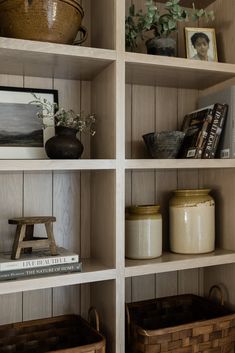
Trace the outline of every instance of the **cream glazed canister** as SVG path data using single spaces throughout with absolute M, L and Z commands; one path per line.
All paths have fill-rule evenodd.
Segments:
M 132 259 L 149 259 L 161 256 L 162 252 L 162 217 L 160 213 L 160 205 L 139 205 L 126 208 L 125 235 L 125 257 Z
M 210 252 L 214 250 L 215 246 L 215 203 L 212 197 L 209 195 L 210 189 L 183 189 L 181 190 L 175 190 L 173 196 L 170 200 L 170 250 L 176 253 L 189 254 L 197 254 Z

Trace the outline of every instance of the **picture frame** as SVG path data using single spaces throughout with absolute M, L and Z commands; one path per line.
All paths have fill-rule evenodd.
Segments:
M 186 57 L 190 59 L 205 61 L 216 62 L 218 61 L 217 48 L 216 41 L 215 28 L 196 28 L 186 27 L 185 30 L 186 53 Z
M 24 88 L 14 87 L 8 87 L 0 86 L 0 159 L 43 159 L 47 158 L 44 147 L 47 140 L 55 134 L 54 121 L 50 121 L 50 127 L 43 127 L 44 120 L 42 121 L 37 117 L 37 113 L 42 109 L 40 106 L 33 102 L 35 99 L 35 95 L 48 101 L 53 104 L 56 103 L 58 106 L 58 91 L 51 89 Z

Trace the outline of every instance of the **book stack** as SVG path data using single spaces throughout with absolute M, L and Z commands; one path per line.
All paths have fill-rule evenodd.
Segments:
M 210 94 L 202 95 L 199 99 L 199 107 L 206 106 L 213 103 L 217 101 L 222 101 L 230 106 L 229 107 L 226 122 L 222 136 L 219 146 L 218 153 L 217 153 L 219 158 L 235 158 L 235 116 L 234 112 L 235 106 L 235 85 L 228 87 L 218 91 Z
M 81 272 L 82 265 L 79 261 L 79 255 L 61 247 L 57 247 L 58 254 L 54 256 L 49 253 L 51 252 L 47 249 L 45 250 L 41 250 L 33 251 L 31 254 L 27 253 L 22 253 L 20 259 L 14 260 L 11 259 L 11 253 L 0 253 L 0 281 L 21 278 L 25 278 L 37 276 L 45 276 L 59 274 L 63 274 L 77 272 Z
M 210 159 L 215 158 L 216 152 L 218 148 L 220 139 L 225 123 L 228 110 L 228 105 L 226 104 L 216 103 L 209 106 L 199 109 L 188 114 L 184 118 L 183 123 L 181 129 L 185 133 L 185 137 L 182 144 L 179 154 L 178 158 L 206 158 Z

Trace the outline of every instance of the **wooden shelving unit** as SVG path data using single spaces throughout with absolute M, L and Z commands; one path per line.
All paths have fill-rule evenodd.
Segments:
M 214 251 L 213 253 L 197 255 L 187 255 L 175 254 L 168 252 L 163 253 L 163 255 L 159 258 L 151 260 L 144 260 L 140 261 L 136 260 L 126 260 L 125 266 L 126 266 L 125 272 L 125 276 L 128 277 L 147 275 L 155 273 L 161 273 L 191 269 L 200 268 L 219 265 L 224 264 L 230 264 L 235 262 L 235 252 L 223 250 L 219 249 Z
M 54 215 L 57 219 L 54 230 L 57 243 L 80 254 L 83 262 L 82 273 L 0 282 L 0 324 L 72 313 L 81 313 L 84 317 L 92 304 L 99 310 L 102 330 L 107 337 L 107 353 L 125 353 L 125 324 L 124 302 L 188 292 L 206 295 L 211 284 L 222 283 L 229 295 L 226 301 L 231 306 L 235 305 L 235 285 L 233 280 L 235 269 L 235 242 L 234 238 L 235 220 L 233 213 L 235 198 L 235 160 L 165 160 L 149 159 L 141 136 L 150 131 L 173 130 L 179 128 L 184 115 L 197 107 L 198 97 L 207 90 L 213 90 L 235 82 L 235 55 L 227 41 L 235 31 L 234 13 L 235 4 L 234 0 L 196 1 L 196 6 L 209 6 L 215 9 L 216 20 L 213 26 L 219 35 L 218 47 L 224 63 L 205 63 L 181 58 L 172 58 L 125 52 L 124 23 L 125 12 L 132 0 L 82 0 L 85 13 L 84 23 L 88 28 L 89 37 L 85 47 L 78 47 L 0 37 L 0 86 L 44 88 L 58 89 L 60 106 L 97 115 L 96 134 L 92 139 L 82 136 L 85 150 L 81 160 L 0 160 L 0 251 L 11 249 L 14 233 L 7 223 L 8 218 L 39 215 Z M 186 256 L 169 253 L 168 242 L 168 203 L 172 190 L 179 188 L 193 188 L 206 187 L 211 189 L 216 202 L 216 252 L 209 254 Z M 125 205 L 159 203 L 163 217 L 163 257 L 149 261 L 125 260 Z M 191 1 L 184 0 L 184 4 L 190 8 Z M 178 38 L 183 38 L 181 31 Z
M 126 67 L 126 82 L 128 83 L 140 85 L 151 85 L 166 87 L 182 88 L 201 89 L 205 89 L 209 87 L 220 83 L 235 77 L 235 64 L 230 64 L 211 62 L 203 62 L 181 58 L 163 57 L 159 56 L 155 57 L 151 55 L 146 56 L 142 54 L 126 53 L 125 57 Z

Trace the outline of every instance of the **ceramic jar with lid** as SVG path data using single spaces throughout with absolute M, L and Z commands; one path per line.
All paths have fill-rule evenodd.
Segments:
M 176 253 L 189 254 L 197 254 L 210 252 L 214 250 L 215 244 L 215 203 L 213 199 L 209 194 L 210 190 L 208 189 L 191 189 L 175 190 L 173 196 L 170 200 L 170 250 Z
M 126 257 L 132 259 L 149 259 L 161 256 L 162 252 L 162 217 L 160 213 L 160 205 L 139 205 L 126 208 L 125 235 L 125 247 Z

